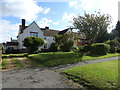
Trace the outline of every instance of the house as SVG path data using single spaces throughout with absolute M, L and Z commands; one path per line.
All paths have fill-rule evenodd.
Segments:
M 11 36 L 11 41 L 9 42 L 7 42 L 3 44 L 4 48 L 6 51 L 6 53 L 10 53 L 13 52 L 13 53 L 17 52 L 18 48 L 18 44 L 17 40 L 13 39 L 12 38 Z
M 39 27 L 35 21 L 34 21 L 28 26 L 25 25 L 25 19 L 22 19 L 22 25 L 19 26 L 19 30 L 17 38 L 18 42 L 18 48 L 21 52 L 22 51 L 26 49 L 23 45 L 23 42 L 26 37 L 28 37 L 33 36 L 42 38 L 45 42 L 45 44 L 41 47 L 39 48 L 44 49 L 49 49 L 49 48 L 52 42 L 53 44 L 54 40 L 54 37 L 53 36 L 57 34 L 58 34 L 59 31 L 57 30 L 49 29 L 49 27 L 41 28 Z
M 50 27 L 40 28 L 34 20 L 30 25 L 26 26 L 25 22 L 26 23 L 25 19 L 22 19 L 21 21 L 21 25 L 19 25 L 19 29 L 18 33 L 17 40 L 15 40 L 11 38 L 11 41 L 6 43 L 5 44 L 4 46 L 6 50 L 8 50 L 10 52 L 14 50 L 14 51 L 21 52 L 26 52 L 26 47 L 23 46 L 23 42 L 26 37 L 34 36 L 37 37 L 42 38 L 45 42 L 45 44 L 44 45 L 40 47 L 43 51 L 48 50 L 50 46 L 54 41 L 55 43 L 54 38 L 54 36 L 57 34 L 61 35 L 67 33 L 74 33 L 77 37 L 78 35 L 78 39 L 74 40 L 74 46 L 78 46 L 78 47 L 84 44 L 84 40 L 83 36 L 78 34 L 77 32 L 73 32 L 73 30 L 72 32 L 73 28 L 68 28 L 64 30 L 60 31 L 61 30 L 55 30 L 48 28 Z

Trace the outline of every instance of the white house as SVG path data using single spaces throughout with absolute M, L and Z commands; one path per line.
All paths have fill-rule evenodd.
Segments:
M 18 40 L 18 49 L 21 50 L 26 48 L 23 46 L 23 42 L 26 37 L 35 36 L 35 37 L 39 37 L 43 39 L 44 39 L 45 43 L 41 48 L 42 49 L 48 49 L 50 47 L 51 43 L 55 42 L 54 41 L 54 37 L 53 36 L 57 34 L 59 31 L 50 29 L 48 28 L 50 27 L 40 28 L 34 20 L 29 26 L 25 26 L 25 19 L 22 19 L 22 25 L 19 26 L 19 30 L 17 38 Z

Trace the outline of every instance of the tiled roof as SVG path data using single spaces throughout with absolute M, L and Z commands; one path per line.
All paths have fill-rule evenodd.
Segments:
M 61 31 L 50 29 L 41 29 L 43 32 L 45 36 L 54 36 L 60 32 Z
M 7 42 L 7 45 L 10 46 L 17 46 L 18 44 L 18 42 Z

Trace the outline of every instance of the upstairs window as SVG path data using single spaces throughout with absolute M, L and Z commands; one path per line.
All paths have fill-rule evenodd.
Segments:
M 38 32 L 30 32 L 30 36 L 33 36 L 38 37 Z

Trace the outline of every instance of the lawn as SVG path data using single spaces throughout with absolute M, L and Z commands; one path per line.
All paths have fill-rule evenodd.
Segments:
M 83 61 L 92 60 L 104 58 L 118 56 L 118 53 L 104 55 L 102 56 L 84 56 L 80 53 L 68 52 L 52 52 L 48 53 L 41 53 L 28 55 L 28 58 L 32 61 L 34 62 L 32 63 L 36 63 L 37 66 L 54 66 L 64 64 L 69 64 Z
M 118 60 L 111 60 L 113 61 L 100 62 L 102 63 L 88 64 L 84 65 L 75 67 L 73 68 L 68 69 L 62 72 L 66 75 L 64 76 L 66 76 L 70 79 L 71 79 L 76 82 L 86 87 L 88 87 L 88 89 L 95 90 L 119 90 L 117 89 L 118 87 Z M 119 60 L 120 62 L 120 59 Z

